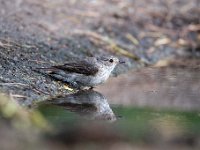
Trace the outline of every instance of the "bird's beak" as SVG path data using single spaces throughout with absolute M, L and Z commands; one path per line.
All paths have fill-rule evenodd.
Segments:
M 125 63 L 125 61 L 119 60 L 120 65 L 121 64 Z

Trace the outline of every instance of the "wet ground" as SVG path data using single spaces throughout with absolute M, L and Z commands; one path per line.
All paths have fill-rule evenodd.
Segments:
M 45 0 L 0 0 L 0 91 L 7 94 L 10 98 L 0 95 L 0 131 L 1 137 L 0 144 L 3 149 L 54 149 L 64 149 L 68 148 L 81 149 L 100 149 L 104 148 L 109 149 L 161 149 L 165 148 L 176 149 L 196 149 L 200 148 L 199 114 L 200 102 L 199 98 L 200 82 L 199 72 L 200 64 L 199 60 L 200 38 L 200 0 L 170 0 L 166 1 L 158 0 L 144 0 L 140 1 L 120 0 L 81 0 L 61 0 L 57 1 Z M 75 94 L 64 84 L 36 71 L 35 68 L 61 64 L 69 60 L 76 60 L 89 56 L 104 55 L 108 54 L 115 55 L 127 63 L 117 67 L 107 83 L 96 88 L 92 91 L 83 91 Z

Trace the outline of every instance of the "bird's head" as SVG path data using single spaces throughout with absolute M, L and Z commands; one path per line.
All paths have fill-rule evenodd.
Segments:
M 101 62 L 104 66 L 111 68 L 115 69 L 114 68 L 115 66 L 120 63 L 125 63 L 121 61 L 116 57 L 114 56 L 102 56 L 96 59 Z

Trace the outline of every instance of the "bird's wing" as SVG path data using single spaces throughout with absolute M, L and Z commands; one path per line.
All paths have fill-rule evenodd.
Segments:
M 85 61 L 82 61 L 78 62 L 73 62 L 65 63 L 64 65 L 54 66 L 53 67 L 53 68 L 62 70 L 67 72 L 76 73 L 83 74 L 88 76 L 90 75 L 94 75 L 98 72 L 98 68 L 95 66 Z

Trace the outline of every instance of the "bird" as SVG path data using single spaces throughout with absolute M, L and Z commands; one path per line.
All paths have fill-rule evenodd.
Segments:
M 68 84 L 71 88 L 80 90 L 85 88 L 88 87 L 92 89 L 93 88 L 98 85 L 105 83 L 106 81 L 109 77 L 116 66 L 117 64 L 122 63 L 126 63 L 124 62 L 119 60 L 117 57 L 113 56 L 101 56 L 97 57 L 88 57 L 84 59 L 80 60 L 73 61 L 69 61 L 62 65 L 52 66 L 48 68 L 37 68 L 39 69 L 43 69 L 48 72 L 48 75 L 57 80 Z
M 105 120 L 112 121 L 110 122 L 116 121 L 117 118 L 111 108 L 105 96 L 98 92 L 91 89 L 87 89 L 85 90 L 81 90 L 75 93 L 69 94 L 64 96 L 54 97 L 46 101 L 41 102 L 40 105 L 55 105 L 64 108 L 69 111 L 74 112 L 88 119 L 95 120 Z

